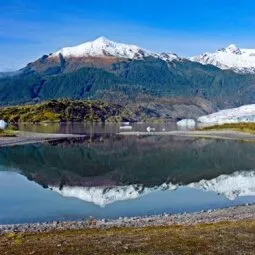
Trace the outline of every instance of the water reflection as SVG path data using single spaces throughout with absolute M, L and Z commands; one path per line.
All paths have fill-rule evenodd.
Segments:
M 0 149 L 0 222 L 12 222 L 19 221 L 17 215 L 9 216 L 14 207 L 20 211 L 24 211 L 22 220 L 49 219 L 49 209 L 54 215 L 58 219 L 71 210 L 75 219 L 79 216 L 88 216 L 90 213 L 97 216 L 110 217 L 129 216 L 160 213 L 165 211 L 169 212 L 188 211 L 213 208 L 249 202 L 255 202 L 255 144 L 235 141 L 222 140 L 194 139 L 185 137 L 151 136 L 121 136 L 110 134 L 91 134 L 84 138 L 67 139 L 41 144 L 31 144 L 4 148 Z M 16 184 L 6 183 L 5 178 L 9 179 L 1 170 L 12 172 L 15 171 L 40 185 L 35 187 L 23 179 L 17 178 Z M 24 203 L 33 212 L 41 201 L 51 201 L 53 198 L 54 202 L 49 208 L 45 205 L 33 215 L 29 214 L 24 208 Z M 30 190 L 22 195 L 22 190 L 31 186 Z M 80 202 L 71 202 L 70 198 L 78 198 Z M 61 200 L 60 197 L 69 197 L 69 200 Z M 57 210 L 61 203 L 62 212 Z M 27 198 L 32 197 L 28 206 Z M 9 198 L 8 192 L 14 195 Z
M 43 133 L 57 133 L 80 134 L 115 134 L 120 132 L 120 127 L 125 125 L 128 123 L 105 123 L 77 122 L 70 123 L 41 123 L 35 124 L 23 123 L 19 124 L 18 128 L 19 130 L 36 132 Z M 146 132 L 147 127 L 149 126 L 157 131 L 162 131 L 162 130 L 166 131 L 177 130 L 176 123 L 171 122 L 165 123 L 143 123 L 137 122 L 128 124 L 132 127 L 132 131 L 137 131 Z
M 12 147 L 0 148 L 0 161 L 2 166 L 11 169 L 17 169 L 30 180 L 33 180 L 45 187 L 59 187 L 60 191 L 65 186 L 69 186 L 94 187 L 98 186 L 109 187 L 131 185 L 141 185 L 145 187 L 158 187 L 164 183 L 176 185 L 186 185 L 192 183 L 201 181 L 202 179 L 210 180 L 224 174 L 231 174 L 235 172 L 255 169 L 255 144 L 231 141 L 200 139 L 193 139 L 182 137 L 176 137 L 132 136 L 128 137 L 115 135 L 95 135 L 80 139 L 65 139 L 45 144 L 32 144 Z

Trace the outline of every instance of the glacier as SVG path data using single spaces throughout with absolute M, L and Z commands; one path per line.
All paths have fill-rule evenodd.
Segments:
M 251 104 L 249 105 L 244 105 L 240 107 L 222 110 L 219 111 L 208 115 L 202 116 L 197 119 L 198 123 L 209 124 L 219 124 L 232 123 L 251 122 L 255 122 L 255 104 Z

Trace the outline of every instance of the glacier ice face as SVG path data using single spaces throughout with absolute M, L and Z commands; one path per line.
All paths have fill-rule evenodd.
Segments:
M 211 114 L 199 117 L 197 120 L 199 123 L 210 124 L 219 124 L 230 123 L 251 122 L 255 122 L 255 104 L 250 104 L 252 105 L 244 105 L 240 107 L 236 108 L 222 110 Z
M 61 189 L 55 186 L 48 187 L 52 190 L 60 194 L 65 197 L 70 197 L 77 198 L 84 201 L 91 202 L 102 207 L 104 207 L 109 204 L 113 203 L 117 201 L 129 200 L 138 198 L 138 197 L 146 195 L 156 191 L 171 190 L 175 190 L 178 186 L 171 184 L 167 184 L 165 183 L 161 185 L 153 187 L 145 187 L 142 185 L 129 185 L 125 186 L 107 187 L 74 187 L 66 186 Z
M 213 53 L 206 52 L 198 56 L 192 57 L 189 59 L 192 61 L 198 62 L 202 64 L 210 64 L 216 66 L 221 69 L 231 69 L 236 72 L 247 73 L 254 73 L 255 71 L 255 49 L 241 49 L 236 46 L 237 45 L 231 44 L 228 47 L 220 49 Z
M 233 200 L 240 196 L 255 196 L 255 171 L 243 171 L 239 172 L 236 172 L 231 175 L 222 175 L 214 179 L 210 180 L 201 180 L 200 182 L 194 183 L 189 184 L 188 187 L 200 189 L 207 191 L 210 191 L 215 192 L 223 196 L 224 196 L 230 200 Z

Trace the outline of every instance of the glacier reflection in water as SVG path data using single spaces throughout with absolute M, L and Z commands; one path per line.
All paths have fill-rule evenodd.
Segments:
M 91 216 L 98 217 L 119 217 L 190 211 L 202 210 L 255 202 L 255 144 L 231 141 L 152 136 L 142 137 L 133 136 L 128 137 L 105 134 L 101 135 L 94 134 L 82 139 L 65 139 L 44 144 L 26 145 L 12 147 L 0 148 L 0 223 L 10 223 L 40 221 L 59 219 L 78 219 Z

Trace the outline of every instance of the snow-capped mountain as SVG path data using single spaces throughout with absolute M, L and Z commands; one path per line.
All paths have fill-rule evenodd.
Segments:
M 161 53 L 157 55 L 157 57 L 165 61 L 179 60 L 181 59 L 177 54 L 173 53 Z
M 57 57 L 60 55 L 64 58 L 73 58 L 96 57 L 111 57 L 115 58 L 138 59 L 142 59 L 146 57 L 152 57 L 161 59 L 167 61 L 180 60 L 181 58 L 174 53 L 156 53 L 142 48 L 135 45 L 114 42 L 104 37 L 100 37 L 95 40 L 87 42 L 76 46 L 63 48 L 56 52 L 50 55 L 50 57 Z M 216 66 L 222 69 L 231 69 L 237 72 L 255 73 L 255 49 L 239 49 L 236 45 L 232 44 L 227 47 L 218 50 L 214 53 L 204 53 L 198 56 L 192 57 L 189 59 L 194 62 L 198 62 L 204 64 L 211 64 Z
M 192 183 L 188 185 L 188 187 L 202 189 L 202 190 L 215 192 L 229 199 L 229 200 L 233 200 L 240 196 L 255 196 L 255 171 L 243 171 L 241 172 L 236 172 L 230 175 L 222 175 L 214 179 L 210 180 L 201 180 L 200 182 L 196 183 Z
M 129 185 L 125 186 L 107 187 L 74 187 L 66 186 L 61 189 L 58 187 L 52 186 L 48 188 L 66 197 L 72 197 L 77 198 L 84 201 L 91 202 L 102 207 L 104 207 L 109 204 L 119 201 L 135 199 L 142 196 L 149 194 L 156 191 L 170 190 L 174 190 L 178 187 L 172 184 L 168 184 L 164 183 L 163 185 L 152 187 L 145 187 L 142 185 Z
M 231 44 L 228 47 L 220 49 L 213 53 L 209 53 L 207 52 L 202 54 L 198 56 L 192 57 L 190 59 L 191 61 L 198 62 L 202 64 L 210 64 L 222 69 L 230 69 L 236 72 L 247 73 L 255 73 L 255 49 L 241 49 L 236 46 L 237 45 Z
M 211 114 L 199 117 L 197 120 L 199 123 L 210 124 L 219 124 L 230 123 L 251 122 L 255 122 L 255 104 L 252 104 L 248 105 L 244 105 L 240 107 L 222 110 Z
M 119 43 L 109 40 L 104 37 L 100 37 L 95 40 L 87 42 L 83 44 L 78 45 L 78 46 L 62 48 L 62 49 L 52 54 L 51 53 L 51 57 L 57 57 L 60 53 L 64 58 L 68 58 L 75 57 L 73 58 L 86 57 L 112 57 L 119 58 L 138 59 L 142 59 L 149 56 L 162 59 L 162 60 L 169 61 L 180 58 L 175 54 L 169 53 L 165 53 L 159 54 L 146 50 L 135 45 L 131 45 L 127 44 Z

